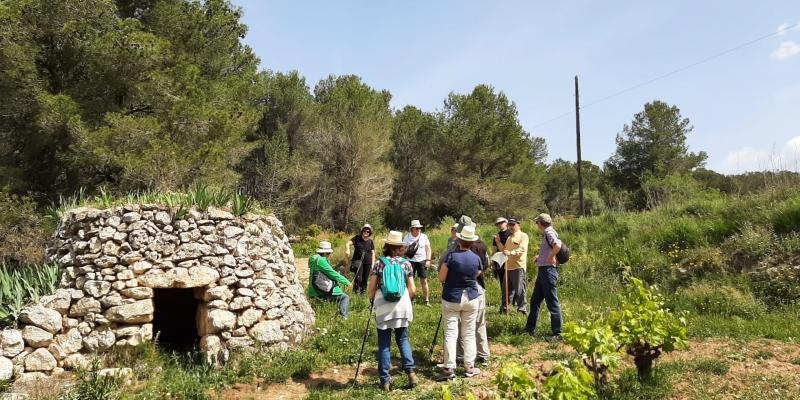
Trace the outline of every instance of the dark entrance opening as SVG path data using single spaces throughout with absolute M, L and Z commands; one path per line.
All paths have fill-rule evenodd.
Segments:
M 154 289 L 154 309 L 153 332 L 158 338 L 159 345 L 173 350 L 182 351 L 192 350 L 199 342 L 199 338 L 196 320 L 197 308 L 200 302 L 194 296 L 194 289 Z

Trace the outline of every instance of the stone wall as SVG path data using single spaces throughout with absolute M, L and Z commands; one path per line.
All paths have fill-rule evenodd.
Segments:
M 200 348 L 213 360 L 226 359 L 229 349 L 263 347 L 280 349 L 299 343 L 314 323 L 314 315 L 296 275 L 293 254 L 281 223 L 273 216 L 247 215 L 239 219 L 227 211 L 213 208 L 204 213 L 194 209 L 177 219 L 174 210 L 160 205 L 126 205 L 110 209 L 78 208 L 65 213 L 47 249 L 47 257 L 63 268 L 60 289 L 23 309 L 19 319 L 19 328 L 0 331 L 0 379 L 7 379 L 12 370 L 16 376 L 46 374 L 85 365 L 90 354 L 101 353 L 120 346 L 132 346 L 153 339 L 154 289 L 169 288 L 193 288 L 198 304 L 196 320 Z

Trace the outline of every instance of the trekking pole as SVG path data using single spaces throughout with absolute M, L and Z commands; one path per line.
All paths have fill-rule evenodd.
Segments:
M 443 312 L 440 316 L 436 329 L 433 340 L 430 347 L 428 356 L 428 360 L 432 362 L 432 356 L 438 336 L 443 317 Z
M 362 362 L 365 345 L 368 335 L 370 322 L 372 314 L 373 309 L 374 297 L 370 302 L 370 309 L 367 320 L 363 338 L 360 350 L 360 353 L 358 361 L 353 384 L 355 385 L 357 383 L 357 379 L 359 374 L 361 362 Z

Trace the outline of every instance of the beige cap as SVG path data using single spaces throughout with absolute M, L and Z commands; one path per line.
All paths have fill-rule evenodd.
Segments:
M 548 224 L 552 224 L 552 219 L 550 215 L 545 213 L 541 213 L 536 217 L 534 221 L 538 223 L 541 222 Z

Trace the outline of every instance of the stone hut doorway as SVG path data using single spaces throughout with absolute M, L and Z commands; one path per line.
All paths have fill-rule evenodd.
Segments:
M 158 344 L 168 349 L 182 351 L 196 349 L 199 343 L 200 337 L 198 331 L 197 313 L 200 302 L 195 296 L 195 292 L 192 288 L 184 289 L 168 288 L 166 289 L 154 289 L 153 306 L 154 304 L 153 332 L 158 339 Z

